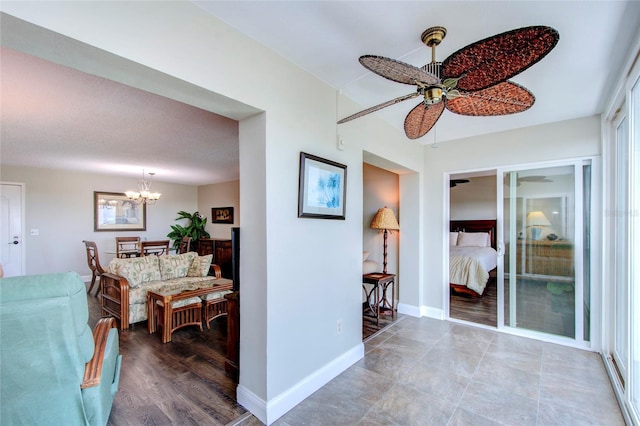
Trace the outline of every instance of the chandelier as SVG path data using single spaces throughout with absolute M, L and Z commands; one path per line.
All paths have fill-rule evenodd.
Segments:
M 139 191 L 125 191 L 126 197 L 132 202 L 136 204 L 146 204 L 150 205 L 155 204 L 160 197 L 162 193 L 155 192 L 151 192 L 151 182 L 153 177 L 156 173 L 148 173 L 149 178 L 145 180 L 145 173 L 143 168 L 142 173 L 142 179 L 139 180 Z

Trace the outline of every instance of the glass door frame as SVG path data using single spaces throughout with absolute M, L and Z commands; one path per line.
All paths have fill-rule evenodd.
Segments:
M 498 296 L 498 330 L 508 333 L 564 345 L 582 348 L 593 348 L 598 346 L 594 339 L 594 335 L 600 336 L 599 312 L 592 297 L 590 301 L 590 324 L 591 335 L 589 341 L 585 341 L 583 337 L 584 324 L 583 307 L 583 257 L 578 254 L 583 254 L 583 175 L 582 171 L 585 164 L 590 163 L 592 168 L 591 179 L 591 193 L 593 197 L 599 189 L 597 184 L 599 176 L 599 157 L 582 157 L 560 161 L 532 163 L 498 167 L 496 180 L 497 190 L 497 236 L 498 260 L 497 264 Z M 505 324 L 504 308 L 505 304 L 505 291 L 504 287 L 505 271 L 505 229 L 504 205 L 505 195 L 504 178 L 507 173 L 527 170 L 562 166 L 574 166 L 574 189 L 575 197 L 574 204 L 575 208 L 574 233 L 575 237 L 574 250 L 575 286 L 575 338 L 564 337 L 531 330 L 515 328 Z M 597 225 L 600 215 L 592 208 L 590 228 L 593 242 L 599 240 L 596 236 L 598 229 Z M 590 264 L 592 277 L 596 276 L 597 271 L 595 267 L 600 251 L 592 245 Z M 591 281 L 591 294 L 600 294 L 595 282 Z M 511 267 L 508 269 L 515 272 L 516 256 L 510 256 Z M 512 199 L 515 195 L 515 184 L 507 188 Z M 515 227 L 515 217 L 511 216 L 509 223 L 511 227 Z M 591 206 L 598 205 L 598 200 L 591 199 Z M 515 211 L 510 208 L 510 215 L 515 215 Z M 511 228 L 511 233 L 515 236 L 515 229 Z M 515 246 L 511 244 L 510 249 L 515 251 Z M 510 307 L 515 305 L 511 302 Z
M 601 121 L 603 138 L 602 146 L 603 162 L 605 169 L 603 183 L 607 191 L 603 195 L 606 216 L 603 222 L 604 235 L 603 242 L 607 255 L 603 260 L 602 282 L 610 282 L 616 279 L 616 256 L 623 255 L 618 253 L 615 239 L 616 221 L 622 220 L 627 221 L 629 243 L 626 256 L 630 268 L 628 272 L 629 300 L 629 321 L 627 325 L 628 351 L 627 380 L 623 386 L 619 379 L 617 368 L 613 362 L 614 340 L 617 331 L 615 321 L 615 295 L 610 292 L 603 292 L 603 306 L 602 321 L 604 329 L 602 341 L 604 362 L 614 389 L 623 409 L 623 414 L 627 423 L 640 424 L 640 332 L 638 307 L 640 306 L 640 269 L 633 261 L 640 253 L 640 244 L 638 240 L 640 233 L 640 198 L 637 192 L 640 181 L 640 61 L 638 60 L 640 51 L 640 33 L 637 33 L 628 55 L 626 64 L 620 69 L 619 78 Z M 616 158 L 620 158 L 616 138 L 616 127 L 619 114 L 624 111 L 628 121 L 627 132 L 629 153 L 628 160 L 629 172 L 626 177 L 627 187 L 627 196 L 629 211 L 619 211 L 614 193 L 619 191 L 617 184 Z

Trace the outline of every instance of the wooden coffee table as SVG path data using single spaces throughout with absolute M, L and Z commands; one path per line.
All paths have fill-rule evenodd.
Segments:
M 202 331 L 202 301 L 177 308 L 172 307 L 174 302 L 191 298 L 203 296 L 209 293 L 232 289 L 232 283 L 228 283 L 179 292 L 171 291 L 148 291 L 147 297 L 148 317 L 148 332 L 151 333 L 157 332 L 158 322 L 161 322 L 162 332 L 162 342 L 165 343 L 172 341 L 172 332 L 184 326 L 193 325 L 199 326 Z M 161 302 L 162 306 L 158 306 L 157 302 Z M 157 317 L 161 315 L 161 319 Z

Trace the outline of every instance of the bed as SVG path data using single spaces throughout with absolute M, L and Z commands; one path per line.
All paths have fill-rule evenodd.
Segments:
M 490 277 L 497 265 L 496 238 L 496 220 L 458 220 L 450 222 L 450 250 L 449 254 L 450 286 L 454 292 L 467 294 L 477 298 L 482 296 Z

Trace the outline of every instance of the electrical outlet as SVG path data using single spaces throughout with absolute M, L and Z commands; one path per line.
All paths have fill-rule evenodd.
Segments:
M 337 334 L 341 334 L 342 332 L 342 320 L 338 320 L 337 323 Z

